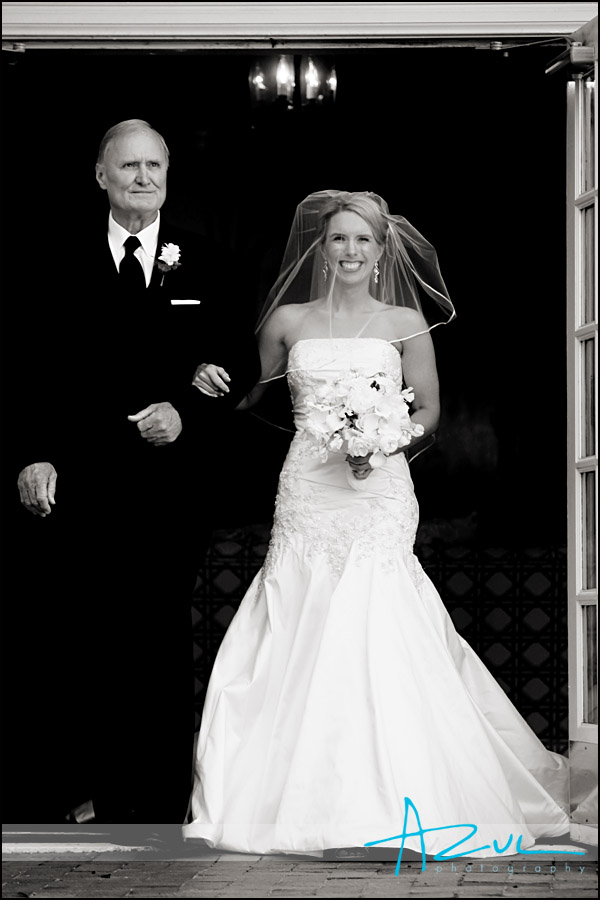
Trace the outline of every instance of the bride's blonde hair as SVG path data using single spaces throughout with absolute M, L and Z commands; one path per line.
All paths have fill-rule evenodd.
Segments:
M 331 199 L 321 210 L 318 226 L 318 232 L 321 243 L 325 240 L 329 222 L 333 216 L 340 212 L 346 211 L 354 213 L 359 216 L 369 225 L 378 244 L 383 245 L 386 239 L 388 228 L 388 223 L 384 214 L 377 202 L 363 192 L 340 192 L 339 196 Z

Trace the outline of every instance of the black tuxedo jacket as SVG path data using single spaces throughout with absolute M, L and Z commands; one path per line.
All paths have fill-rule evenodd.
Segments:
M 153 469 L 194 464 L 199 468 L 207 457 L 218 457 L 221 430 L 236 404 L 254 385 L 261 374 L 258 353 L 247 310 L 252 300 L 241 295 L 234 282 L 235 262 L 225 257 L 209 240 L 169 224 L 162 217 L 156 256 L 164 243 L 174 243 L 181 249 L 180 266 L 163 274 L 155 263 L 149 287 L 134 294 L 124 292 L 107 242 L 106 221 L 94 232 L 88 229 L 71 249 L 68 259 L 54 260 L 39 273 L 23 311 L 35 310 L 36 334 L 44 334 L 43 362 L 31 368 L 22 380 L 28 385 L 21 406 L 19 469 L 35 461 L 49 461 L 57 468 L 60 486 L 75 485 L 93 467 L 100 467 L 109 489 L 140 483 L 133 473 L 150 477 Z M 181 415 L 183 431 L 174 443 L 164 447 L 152 446 L 142 439 L 136 425 L 126 418 L 153 403 L 169 401 Z M 195 368 L 204 361 L 222 365 L 231 377 L 231 393 L 225 398 L 209 398 L 192 385 Z M 182 304 L 173 301 L 198 301 Z
M 89 228 L 42 265 L 37 242 L 21 266 L 11 265 L 5 315 L 4 385 L 14 403 L 5 428 L 5 464 L 10 445 L 10 515 L 3 567 L 7 644 L 3 657 L 15 685 L 9 715 L 17 730 L 9 755 L 14 815 L 33 821 L 59 821 L 69 808 L 92 794 L 100 821 L 181 822 L 189 793 L 194 718 L 190 602 L 198 568 L 213 522 L 213 503 L 227 486 L 227 473 L 219 467 L 220 441 L 235 440 L 239 417 L 232 409 L 259 378 L 257 343 L 243 311 L 252 301 L 228 289 L 236 263 L 223 257 L 208 240 L 161 222 L 158 252 L 164 242 L 180 245 L 182 265 L 164 275 L 155 267 L 150 287 L 135 294 L 124 292 L 109 248 L 104 214 L 95 231 Z M 51 461 L 58 473 L 55 509 L 45 521 L 27 512 L 18 501 L 17 474 L 25 465 Z M 147 443 L 127 417 L 161 401 L 169 401 L 181 415 L 183 430 L 174 443 L 158 448 Z M 195 369 L 202 362 L 220 363 L 231 375 L 231 394 L 226 398 L 208 398 L 191 385 Z M 42 792 L 32 775 L 38 730 L 47 735 L 46 760 L 50 776 Z M 198 300 L 193 304 L 173 304 L 172 300 Z

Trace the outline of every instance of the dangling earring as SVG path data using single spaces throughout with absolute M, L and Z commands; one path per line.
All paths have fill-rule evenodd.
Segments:
M 326 283 L 328 276 L 328 263 L 327 258 L 324 257 L 324 261 L 322 269 L 323 278 Z
M 379 267 L 378 260 L 376 260 L 373 272 L 374 272 L 374 280 L 376 284 L 378 283 L 379 279 L 380 271 Z

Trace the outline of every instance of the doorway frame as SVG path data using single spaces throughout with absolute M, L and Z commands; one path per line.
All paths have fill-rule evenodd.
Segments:
M 511 44 L 542 43 L 563 47 L 597 14 L 596 2 L 406 3 L 197 3 L 55 3 L 3 2 L 3 50 L 21 54 L 29 49 L 42 49 L 235 50 L 274 49 L 399 48 L 406 46 L 435 47 L 470 46 L 493 52 L 506 50 Z M 580 628 L 571 615 L 569 645 L 573 646 L 570 681 L 577 676 L 580 659 L 575 650 L 581 649 Z M 593 735 L 577 721 L 572 732 L 594 744 Z M 568 288 L 569 310 L 576 300 L 578 273 Z M 569 237 L 568 272 L 574 271 L 574 242 Z M 572 443 L 575 439 L 577 423 L 571 417 L 569 421 Z M 574 495 L 570 485 L 570 514 L 575 516 Z M 575 563 L 570 559 L 570 580 L 577 577 Z M 579 701 L 569 710 L 573 722 L 579 708 Z
M 349 41 L 353 47 L 365 45 L 396 46 L 400 40 L 434 39 L 437 47 L 445 41 L 482 41 L 484 45 L 508 38 L 513 41 L 540 40 L 569 35 L 593 18 L 598 6 L 590 2 L 470 2 L 304 3 L 207 3 L 201 2 L 167 3 L 59 3 L 3 2 L 3 49 L 48 48 L 55 46 L 107 48 L 196 48 L 275 49 L 283 43 L 297 42 L 340 47 Z

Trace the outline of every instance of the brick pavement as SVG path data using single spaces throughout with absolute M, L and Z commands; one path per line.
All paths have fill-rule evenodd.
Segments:
M 243 897 L 341 897 L 427 897 L 592 898 L 597 896 L 597 863 L 591 859 L 556 857 L 515 857 L 475 861 L 457 860 L 446 863 L 428 862 L 424 873 L 418 860 L 403 861 L 400 874 L 395 876 L 395 861 L 329 861 L 280 856 L 248 856 L 186 847 L 166 858 L 164 853 L 144 850 L 117 850 L 96 852 L 93 845 L 83 844 L 66 852 L 34 851 L 34 845 L 4 855 L 2 896 L 8 898 L 94 897 L 98 898 Z M 590 857 L 596 857 L 595 848 L 590 848 Z

